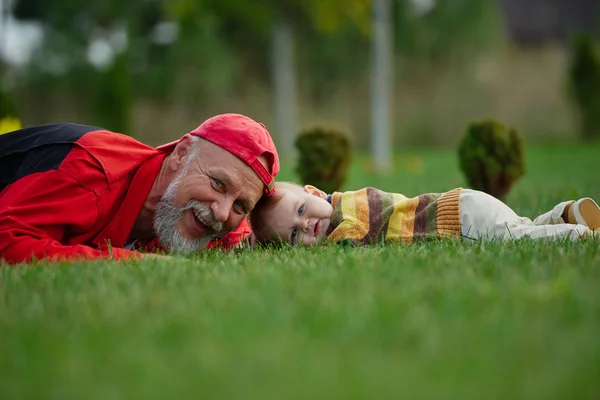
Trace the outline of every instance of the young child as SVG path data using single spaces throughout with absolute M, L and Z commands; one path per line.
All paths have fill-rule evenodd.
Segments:
M 475 239 L 544 238 L 557 238 L 566 237 L 575 239 L 592 234 L 592 229 L 600 229 L 600 207 L 590 198 L 563 202 L 534 220 L 519 216 L 503 202 L 483 192 L 459 188 L 443 193 L 431 193 L 408 199 L 403 194 L 389 193 L 369 187 L 358 191 L 336 192 L 330 195 L 313 186 L 302 186 L 287 182 L 277 182 L 272 196 L 261 199 L 249 216 L 256 243 L 282 242 L 312 246 L 325 240 L 336 242 L 347 240 L 362 244 L 371 244 L 383 241 L 401 242 L 407 244 L 418 238 L 463 237 Z

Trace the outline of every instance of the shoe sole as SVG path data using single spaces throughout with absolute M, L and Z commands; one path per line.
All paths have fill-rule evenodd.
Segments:
M 595 201 L 589 198 L 586 198 L 581 200 L 580 204 L 575 204 L 575 215 L 580 217 L 587 226 L 592 229 L 600 229 L 600 208 L 595 202 Z

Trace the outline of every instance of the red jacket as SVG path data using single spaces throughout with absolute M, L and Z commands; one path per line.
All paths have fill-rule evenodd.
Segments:
M 117 259 L 139 257 L 140 253 L 124 249 L 128 237 L 158 173 L 166 154 L 124 135 L 93 127 L 71 124 L 54 124 L 23 129 L 0 136 L 0 259 L 12 263 L 44 258 L 106 258 L 111 256 Z M 211 246 L 229 247 L 238 243 L 251 232 L 245 220 L 238 228 Z

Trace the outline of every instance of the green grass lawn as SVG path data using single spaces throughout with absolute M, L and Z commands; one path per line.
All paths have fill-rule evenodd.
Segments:
M 152 261 L 123 264 L 114 262 L 8 267 L 0 268 L 0 398 L 205 398 L 259 399 L 322 398 L 361 399 L 425 398 L 444 399 L 600 399 L 600 239 L 580 243 L 550 243 L 534 242 L 484 243 L 445 241 L 402 247 L 349 248 L 334 245 L 311 249 L 257 250 L 226 254 L 212 251 L 195 258 L 181 258 L 170 264 Z M 528 151 L 527 172 L 506 201 L 519 213 L 532 217 L 560 201 L 581 196 L 600 198 L 600 146 L 539 147 Z M 443 149 L 400 153 L 395 173 L 381 178 L 367 172 L 366 164 L 359 160 L 354 164 L 347 190 L 369 185 L 413 195 L 464 185 L 454 153 Z M 282 172 L 281 179 L 294 178 L 289 165 Z

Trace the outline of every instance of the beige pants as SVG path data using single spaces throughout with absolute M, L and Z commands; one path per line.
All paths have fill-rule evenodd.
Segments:
M 464 188 L 461 193 L 460 202 L 461 232 L 463 236 L 476 239 L 490 239 L 531 238 L 535 239 L 546 238 L 565 238 L 578 239 L 590 229 L 584 225 L 566 224 L 562 217 L 565 207 L 573 201 L 567 201 L 563 202 L 554 207 L 551 211 L 539 216 L 532 221 L 528 218 L 518 216 L 512 209 L 499 200 L 483 192 Z

